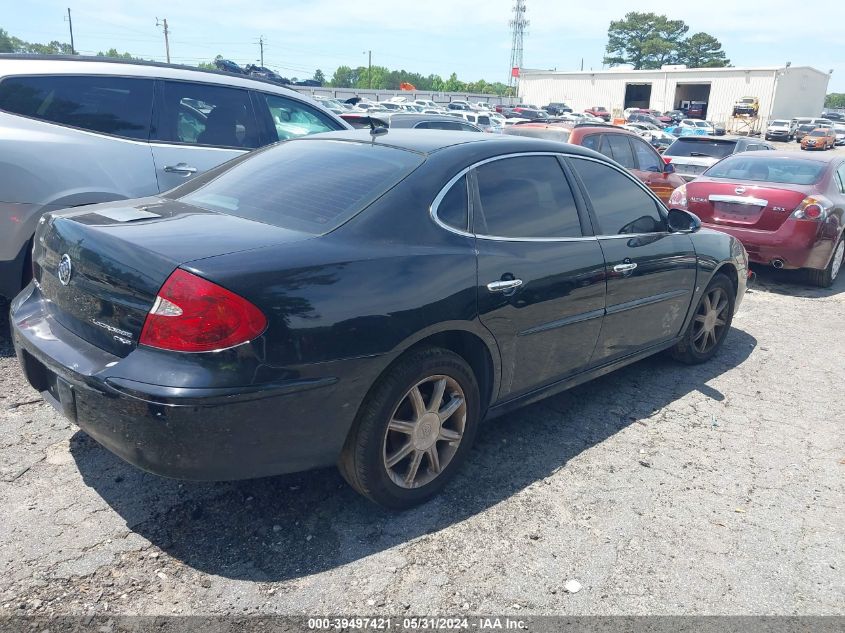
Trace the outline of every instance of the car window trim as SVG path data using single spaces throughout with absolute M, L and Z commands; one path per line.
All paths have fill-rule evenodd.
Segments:
M 153 77 L 140 77 L 135 75 L 88 73 L 20 73 L 5 75 L 0 79 L 0 84 L 9 79 L 20 78 L 51 77 L 89 77 L 146 80 L 153 83 L 152 102 L 150 106 L 150 110 L 147 128 L 147 139 L 141 139 L 105 132 L 98 131 L 53 121 L 46 119 L 13 112 L 0 108 L 0 112 L 13 116 L 18 116 L 30 120 L 100 136 L 105 136 L 113 139 L 148 145 L 153 132 L 154 123 L 153 116 L 156 98 L 156 90 L 155 86 L 157 79 Z
M 657 209 L 664 222 L 666 230 L 657 232 L 637 233 L 609 234 L 597 233 L 595 237 L 602 240 L 611 239 L 628 239 L 638 237 L 672 234 L 668 227 L 668 207 L 658 198 L 654 192 L 638 179 L 630 174 L 623 168 L 618 167 L 614 164 L 599 160 L 588 156 L 568 155 L 567 159 L 585 160 L 605 165 L 619 172 L 637 185 L 643 191 L 657 203 Z M 601 224 L 598 220 L 591 199 L 581 178 L 574 166 L 570 164 L 571 169 L 582 191 L 589 210 L 591 220 L 595 227 L 601 228 Z
M 450 179 L 438 193 L 429 207 L 429 215 L 436 224 L 447 231 L 466 237 L 491 241 L 514 242 L 557 242 L 588 241 L 597 240 L 597 235 L 583 235 L 579 237 L 511 237 L 480 234 L 469 231 L 462 231 L 451 226 L 442 221 L 437 215 L 437 210 L 441 201 L 452 186 L 465 174 L 472 172 L 472 179 L 467 182 L 472 184 L 472 191 L 470 195 L 470 226 L 473 226 L 475 201 L 478 197 L 477 181 L 474 176 L 476 168 L 488 163 L 509 158 L 532 156 L 549 156 L 557 158 L 560 166 L 561 159 L 568 156 L 559 152 L 539 151 L 537 152 L 519 152 L 496 156 L 481 160 L 463 169 Z M 579 186 L 570 179 L 565 167 L 561 166 L 562 173 L 572 191 L 575 201 L 582 233 L 585 225 L 579 206 L 578 195 L 580 191 L 571 188 Z

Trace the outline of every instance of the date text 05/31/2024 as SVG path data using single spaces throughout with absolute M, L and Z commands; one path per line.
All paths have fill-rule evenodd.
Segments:
M 526 630 L 529 624 L 524 620 L 501 617 L 450 618 L 446 617 L 405 617 L 401 618 L 379 617 L 326 617 L 322 618 L 308 618 L 308 630 L 348 630 L 352 629 L 371 630 L 390 630 L 405 631 L 428 630 Z

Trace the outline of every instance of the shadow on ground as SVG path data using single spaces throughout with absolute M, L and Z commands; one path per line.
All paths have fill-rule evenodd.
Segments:
M 823 298 L 835 296 L 845 292 L 845 266 L 841 269 L 837 278 L 830 288 L 821 288 L 811 285 L 807 280 L 805 270 L 777 270 L 770 266 L 752 265 L 752 269 L 756 275 L 755 281 L 751 286 L 752 291 L 756 290 L 769 293 L 807 298 Z
M 744 362 L 757 344 L 755 338 L 735 327 L 717 357 L 705 365 L 685 367 L 661 354 L 484 425 L 464 470 L 439 497 L 421 507 L 402 513 L 387 512 L 356 495 L 333 469 L 233 483 L 176 482 L 144 473 L 118 459 L 80 431 L 71 438 L 70 450 L 84 479 L 127 523 L 128 527 L 194 569 L 219 576 L 256 581 L 274 581 L 310 575 L 354 561 L 447 527 L 494 506 L 566 465 L 571 458 L 690 392 L 699 391 L 719 401 L 725 397 L 706 383 Z

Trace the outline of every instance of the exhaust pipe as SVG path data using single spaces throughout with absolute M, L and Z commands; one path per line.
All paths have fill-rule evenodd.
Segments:
M 771 261 L 771 265 L 775 268 L 778 269 L 782 269 L 784 266 L 784 262 L 782 259 L 776 258 Z

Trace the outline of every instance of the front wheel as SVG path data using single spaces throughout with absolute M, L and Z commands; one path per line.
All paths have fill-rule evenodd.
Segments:
M 827 288 L 831 286 L 837 277 L 839 273 L 845 258 L 845 234 L 839 238 L 828 266 L 822 270 L 808 269 L 807 274 L 809 283 L 818 287 Z
M 403 509 L 422 503 L 440 492 L 460 467 L 473 443 L 480 417 L 480 398 L 478 385 L 472 370 L 462 357 L 446 349 L 431 347 L 413 352 L 401 359 L 380 379 L 366 399 L 344 446 L 338 465 L 342 475 L 354 489 L 374 502 L 392 509 Z
M 735 302 L 735 290 L 730 280 L 722 274 L 716 274 L 700 298 L 693 317 L 683 337 L 671 350 L 672 356 L 679 361 L 689 364 L 697 364 L 705 362 L 714 356 L 721 346 L 731 326 Z

